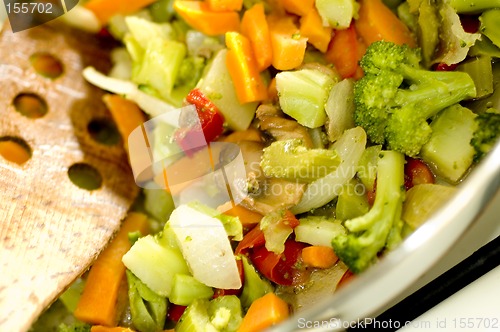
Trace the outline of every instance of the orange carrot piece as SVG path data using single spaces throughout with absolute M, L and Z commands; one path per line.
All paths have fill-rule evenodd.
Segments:
M 268 15 L 268 23 L 270 31 L 273 58 L 272 65 L 279 70 L 289 70 L 294 69 L 301 65 L 303 61 L 307 44 L 307 38 L 302 37 L 300 34 L 300 30 L 295 25 L 291 16 L 284 16 Z
M 256 4 L 244 13 L 241 22 L 241 33 L 250 40 L 259 71 L 261 71 L 269 67 L 272 63 L 272 50 L 268 24 L 266 18 L 264 4 L 261 2 Z
M 239 11 L 242 9 L 243 1 L 244 0 L 206 0 L 210 9 L 214 11 Z
M 90 269 L 84 289 L 76 308 L 74 312 L 75 317 L 84 322 L 91 324 L 110 326 L 115 326 L 117 322 L 117 308 L 116 304 L 120 285 L 125 274 L 125 266 L 122 262 L 122 257 L 131 247 L 128 235 L 129 232 L 139 231 L 143 234 L 148 233 L 148 221 L 147 216 L 141 213 L 131 212 L 124 220 L 120 229 L 116 236 L 110 243 L 101 253 Z
M 325 57 L 327 61 L 334 64 L 335 68 L 342 78 L 354 77 L 359 67 L 359 61 L 364 53 L 365 47 L 359 40 L 353 24 L 348 28 L 343 30 L 336 30 L 334 35 L 328 47 Z
M 286 302 L 273 293 L 267 293 L 267 294 L 253 302 L 250 306 L 239 328 L 238 332 L 258 332 L 270 327 L 288 318 L 289 314 L 289 308 Z
M 279 0 L 284 9 L 288 12 L 301 16 L 307 15 L 314 7 L 314 0 Z
M 260 74 L 249 39 L 238 32 L 228 32 L 225 36 L 226 45 L 228 49 L 226 57 L 226 64 L 235 87 L 236 92 L 238 99 L 242 104 L 250 102 L 261 101 L 267 99 L 267 88 Z
M 359 15 L 358 19 L 355 21 L 355 25 L 358 32 L 367 45 L 380 40 L 390 41 L 399 44 L 406 44 L 412 47 L 416 47 L 416 40 L 406 25 L 380 0 L 360 0 Z
M 239 31 L 240 25 L 240 20 L 238 12 L 234 11 L 214 11 L 210 9 L 209 4 L 203 1 L 177 0 L 173 5 L 175 10 L 186 22 L 188 24 L 195 29 L 207 35 L 213 36 L 225 34 L 226 32 L 233 31 Z
M 249 210 L 244 207 L 240 205 L 235 205 L 234 206 L 232 202 L 228 202 L 216 208 L 221 212 L 226 215 L 238 217 L 244 227 L 245 227 L 259 223 L 263 216 L 262 214 Z
M 7 160 L 15 163 L 21 165 L 31 158 L 30 150 L 29 152 L 24 146 L 17 142 L 12 140 L 5 140 L 0 142 L 0 156 Z
M 322 18 L 314 6 L 308 12 L 308 13 L 301 17 L 300 22 L 300 32 L 302 36 L 308 38 L 308 42 L 320 51 L 324 53 L 327 49 L 330 41 L 332 37 L 332 28 L 323 26 Z
M 338 260 L 338 258 L 335 253 L 331 247 L 323 246 L 309 246 L 302 249 L 302 258 L 304 263 L 310 267 L 321 268 L 325 269 L 333 266 Z
M 133 13 L 144 7 L 150 5 L 157 0 L 130 0 L 126 1 L 106 0 L 89 0 L 84 6 L 93 12 L 102 24 L 108 23 L 109 19 L 114 16 L 119 14 L 121 15 L 125 15 Z
M 128 137 L 133 130 L 140 126 L 146 121 L 146 117 L 140 109 L 135 103 L 124 98 L 118 95 L 114 95 L 108 94 L 103 97 L 103 101 L 109 110 L 115 122 L 124 142 L 125 147 L 128 149 Z
M 121 327 L 111 327 L 100 325 L 95 325 L 93 326 L 92 326 L 90 331 L 93 332 L 134 332 L 134 330 L 129 329 L 131 328 Z

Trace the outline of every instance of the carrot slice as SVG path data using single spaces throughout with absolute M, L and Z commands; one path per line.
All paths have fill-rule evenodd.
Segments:
M 118 95 L 114 95 L 108 94 L 103 97 L 103 101 L 109 110 L 115 122 L 124 142 L 126 149 L 128 149 L 128 137 L 133 130 L 140 126 L 146 121 L 146 117 L 140 109 L 135 103 L 124 98 Z
M 272 62 L 272 50 L 268 24 L 266 18 L 264 4 L 261 2 L 256 4 L 244 13 L 241 22 L 241 33 L 250 40 L 259 71 L 263 70 L 270 66 Z
M 267 294 L 253 302 L 250 306 L 239 328 L 238 332 L 254 332 L 261 331 L 286 319 L 289 315 L 289 308 L 286 302 L 273 293 L 267 293 Z
M 359 61 L 364 53 L 365 49 L 364 45 L 359 40 L 353 24 L 348 28 L 343 30 L 336 30 L 334 35 L 328 47 L 325 57 L 327 61 L 334 64 L 335 68 L 342 78 L 354 77 L 359 67 Z
M 263 216 L 259 213 L 249 210 L 244 207 L 240 205 L 234 205 L 230 202 L 227 202 L 217 208 L 221 212 L 226 215 L 238 217 L 242 223 L 243 227 L 245 227 L 259 223 Z
M 228 32 L 225 36 L 228 51 L 226 57 L 226 64 L 235 87 L 236 92 L 238 99 L 242 104 L 250 102 L 266 100 L 267 96 L 267 87 L 264 83 L 257 65 L 249 39 L 238 32 Z
M 270 31 L 273 58 L 272 65 L 279 70 L 289 70 L 294 69 L 301 65 L 303 61 L 307 44 L 307 38 L 302 37 L 300 34 L 300 30 L 295 25 L 291 16 L 268 15 L 268 23 Z
M 332 28 L 323 26 L 322 18 L 317 10 L 313 6 L 300 20 L 300 31 L 301 35 L 307 38 L 309 43 L 319 50 L 324 53 L 327 49 L 332 36 Z
M 208 3 L 201 1 L 178 0 L 174 2 L 174 9 L 191 27 L 207 35 L 213 36 L 224 34 L 229 31 L 239 31 L 240 23 L 239 13 L 235 11 L 215 11 L 210 8 Z
M 314 5 L 314 0 L 279 0 L 281 4 L 286 11 L 300 16 L 307 15 L 309 11 L 313 9 Z
M 243 0 L 206 0 L 207 3 L 211 10 L 216 11 L 237 11 L 241 10 L 243 4 Z
M 111 327 L 99 325 L 95 325 L 91 327 L 90 331 L 93 332 L 134 332 L 134 331 L 128 328 L 124 327 Z
M 412 47 L 416 47 L 416 41 L 409 29 L 381 0 L 359 0 L 359 17 L 355 22 L 355 26 L 359 34 L 363 39 L 367 45 L 380 40 L 390 41 L 399 44 L 406 44 Z
M 93 12 L 102 24 L 106 24 L 110 18 L 118 14 L 125 15 L 133 13 L 144 7 L 150 5 L 157 0 L 130 0 L 126 1 L 104 0 L 91 0 L 85 3 L 85 7 Z
M 310 246 L 302 249 L 302 256 L 303 262 L 307 265 L 311 267 L 319 268 L 323 268 L 323 269 L 331 267 L 339 260 L 335 253 L 331 247 L 323 246 Z
M 116 304 L 120 285 L 125 274 L 125 266 L 122 262 L 122 257 L 131 247 L 128 235 L 129 232 L 139 231 L 143 234 L 148 233 L 148 221 L 147 216 L 141 213 L 131 212 L 124 220 L 121 228 L 115 237 L 110 243 L 102 252 L 92 266 L 88 275 L 85 287 L 74 312 L 76 318 L 86 323 L 107 326 L 115 326 L 117 322 L 117 308 Z

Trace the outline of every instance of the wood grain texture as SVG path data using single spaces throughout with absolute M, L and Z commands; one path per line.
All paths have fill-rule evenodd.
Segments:
M 87 131 L 87 125 L 94 118 L 112 119 L 101 100 L 102 92 L 86 83 L 81 75 L 82 68 L 90 64 L 105 72 L 109 67 L 109 49 L 102 41 L 84 33 L 53 24 L 46 25 L 13 34 L 8 27 L 0 36 L 0 136 L 11 136 L 23 138 L 32 148 L 31 160 L 20 166 L 0 157 L 0 331 L 26 331 L 42 311 L 74 280 L 85 271 L 116 231 L 138 191 L 133 179 L 122 144 L 114 146 L 105 146 L 93 140 Z M 85 162 L 96 168 L 102 176 L 103 182 L 99 189 L 91 191 L 80 189 L 69 180 L 67 171 L 71 164 Z M 48 106 L 48 113 L 40 119 L 29 119 L 15 110 L 12 101 L 21 92 L 35 93 L 44 98 Z M 29 56 L 37 52 L 47 52 L 57 57 L 64 65 L 64 75 L 54 80 L 45 78 L 37 74 L 30 64 Z

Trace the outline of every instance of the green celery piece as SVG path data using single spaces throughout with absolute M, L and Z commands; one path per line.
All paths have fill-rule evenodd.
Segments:
M 307 243 L 313 245 L 318 245 L 332 247 L 332 239 L 338 235 L 347 233 L 345 229 L 342 225 L 340 220 L 337 220 L 331 217 L 321 216 L 308 216 L 300 219 L 299 225 L 294 228 L 295 237 L 297 241 Z
M 175 33 L 171 25 L 167 23 L 156 23 L 146 19 L 136 16 L 125 16 L 125 22 L 129 32 L 143 49 L 147 49 L 150 40 L 157 38 L 167 40 L 171 39 L 175 39 Z
M 133 65 L 132 72 L 138 71 L 140 68 L 139 64 L 142 62 L 144 55 L 145 50 L 144 50 L 136 40 L 130 33 L 126 33 L 123 38 L 123 42 L 130 56 L 133 61 Z
M 73 282 L 66 291 L 60 295 L 59 299 L 70 312 L 74 312 L 76 308 L 85 285 L 85 281 L 83 278 L 79 278 Z
M 144 207 L 146 211 L 150 214 L 163 225 L 167 222 L 170 215 L 174 208 L 175 208 L 173 200 L 170 194 L 166 190 L 160 189 L 144 189 Z
M 357 176 L 363 184 L 369 191 L 373 191 L 374 184 L 376 177 L 377 167 L 377 163 L 379 155 L 382 150 L 382 145 L 375 145 L 366 148 L 363 152 L 357 167 Z
M 149 12 L 154 22 L 158 22 L 161 23 L 170 21 L 175 15 L 175 11 L 173 8 L 173 0 L 159 0 L 151 4 L 148 8 Z
M 214 327 L 210 321 L 210 317 L 208 313 L 208 309 L 210 304 L 209 300 L 205 299 L 197 299 L 190 304 L 186 309 L 182 315 L 179 321 L 175 327 L 175 332 L 219 332 L 217 328 Z
M 157 294 L 150 289 L 135 276 L 130 270 L 126 270 L 126 274 L 129 287 L 128 294 L 129 298 L 132 323 L 137 330 L 141 332 L 152 332 L 161 331 L 164 327 L 167 311 L 168 302 L 166 298 Z
M 435 174 L 453 183 L 457 183 L 465 174 L 473 162 L 475 151 L 470 142 L 477 125 L 475 119 L 476 115 L 468 109 L 458 104 L 447 108 L 438 114 L 437 118 L 431 122 L 432 134 L 429 141 L 423 147 L 420 154 L 423 160 L 429 164 L 433 169 Z
M 490 39 L 483 35 L 481 39 L 477 41 L 476 42 L 473 47 L 472 46 L 469 52 L 470 57 L 471 56 L 488 56 L 496 58 L 500 58 L 500 47 L 497 46 L 493 44 L 493 43 Z
M 180 250 L 169 245 L 168 239 L 158 236 L 148 235 L 137 240 L 128 252 L 123 256 L 122 260 L 126 267 L 152 290 L 159 295 L 168 297 L 171 291 L 175 274 L 189 274 L 189 270 Z
M 261 277 L 255 268 L 251 264 L 246 256 L 243 255 L 239 256 L 242 260 L 243 264 L 244 276 L 244 283 L 242 293 L 240 297 L 241 304 L 246 311 L 250 306 L 256 299 L 261 297 L 270 292 L 274 291 L 272 284 L 266 279 Z
M 182 305 L 186 306 L 190 304 L 196 299 L 209 299 L 213 297 L 214 292 L 212 288 L 203 284 L 190 275 L 184 274 L 176 274 L 173 279 L 173 283 L 171 292 L 169 298 L 170 302 L 178 305 Z
M 336 207 L 336 218 L 340 220 L 347 220 L 356 218 L 365 214 L 369 211 L 370 207 L 367 199 L 365 187 L 359 182 L 353 179 L 343 186 L 342 192 L 339 194 Z
M 498 47 L 500 47 L 500 8 L 488 10 L 483 12 L 479 18 L 480 22 L 480 32 L 488 38 L 494 44 Z
M 352 20 L 357 17 L 359 5 L 356 1 L 352 0 L 316 0 L 315 5 L 323 21 L 323 25 L 331 27 L 337 29 L 345 29 L 349 27 Z
M 418 17 L 417 21 L 418 25 L 417 31 L 418 41 L 422 51 L 423 62 L 427 68 L 429 67 L 434 59 L 435 52 L 439 43 L 439 32 L 441 20 L 436 5 L 431 3 L 430 1 L 422 1 L 419 6 Z
M 237 296 L 233 295 L 227 295 L 223 296 L 220 296 L 210 301 L 208 312 L 212 325 L 221 331 L 228 332 L 236 332 L 241 324 L 243 317 L 242 309 L 240 300 Z
M 283 112 L 294 118 L 299 123 L 310 128 L 315 128 L 324 125 L 326 121 L 325 105 L 330 91 L 334 84 L 338 82 L 338 77 L 333 77 L 316 69 L 299 69 L 301 70 L 279 72 L 276 76 L 276 87 L 278 92 L 279 102 L 281 108 Z
M 494 90 L 493 85 L 493 73 L 491 57 L 487 56 L 478 56 L 462 63 L 456 69 L 468 73 L 473 80 L 477 91 L 476 98 L 480 98 L 485 97 L 492 94 Z
M 143 84 L 154 88 L 163 97 L 168 99 L 176 81 L 179 69 L 186 54 L 186 46 L 180 42 L 172 40 L 167 40 L 157 37 L 150 40 L 144 54 L 142 62 L 133 70 L 132 77 L 132 81 L 138 84 Z
M 448 0 L 448 3 L 455 9 L 457 13 L 461 14 L 466 13 L 479 13 L 492 8 L 496 8 L 500 7 L 500 0 Z
M 263 154 L 261 162 L 261 168 L 266 176 L 306 182 L 312 181 L 321 178 L 335 170 L 341 161 L 339 156 L 335 150 L 329 149 L 307 149 L 300 139 L 281 140 L 274 142 L 263 150 Z

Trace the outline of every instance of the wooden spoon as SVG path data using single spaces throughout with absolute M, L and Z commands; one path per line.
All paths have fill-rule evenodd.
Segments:
M 81 74 L 84 67 L 91 65 L 105 72 L 109 69 L 109 46 L 97 37 L 54 24 L 44 25 L 14 34 L 7 25 L 0 37 L 0 143 L 10 142 L 0 159 L 0 331 L 27 331 L 42 311 L 53 302 L 66 287 L 85 271 L 117 230 L 123 218 L 138 192 L 129 167 L 126 154 L 120 141 L 113 145 L 106 145 L 92 134 L 97 124 L 112 123 L 111 117 L 101 100 L 102 92 L 86 83 Z M 16 145 L 23 148 L 26 161 L 8 157 L 20 149 L 8 149 Z M 39 61 L 53 61 L 48 71 L 39 68 Z M 87 178 L 86 182 L 78 182 L 82 177 Z

